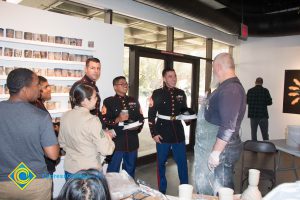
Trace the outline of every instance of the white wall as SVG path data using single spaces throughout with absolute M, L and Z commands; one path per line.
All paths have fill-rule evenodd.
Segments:
M 112 83 L 113 78 L 123 74 L 123 55 L 124 43 L 123 28 L 94 21 L 82 19 L 50 12 L 8 3 L 0 2 L 0 28 L 11 28 L 19 31 L 47 34 L 53 36 L 58 36 L 79 38 L 83 39 L 86 45 L 87 41 L 95 41 L 95 51 L 91 53 L 102 61 L 102 70 L 101 77 L 97 84 L 99 88 L 101 97 L 103 99 L 114 94 Z M 22 61 L 7 61 L 0 60 L 0 65 L 2 64 L 10 66 L 29 67 L 32 65 L 43 67 L 61 66 L 61 68 L 73 68 L 69 66 L 63 66 L 59 63 L 47 63 L 43 61 L 39 63 L 33 63 Z M 54 197 L 56 197 L 64 183 L 64 179 L 60 176 L 64 174 L 63 167 L 63 157 L 56 169 L 55 175 L 59 175 L 60 177 L 54 179 Z M 23 45 L 22 43 L 17 43 L 10 47 L 17 48 Z M 53 47 L 53 51 L 61 51 L 62 48 Z M 38 45 L 30 45 L 26 44 L 29 49 L 33 48 Z M 0 46 L 6 43 L 0 41 Z M 52 51 L 48 46 L 46 50 Z M 84 69 L 84 63 L 81 68 Z M 68 97 L 64 99 L 67 101 Z
M 0 28 L 10 28 L 27 32 L 40 33 L 59 36 L 79 38 L 84 39 L 85 42 L 90 40 L 95 42 L 95 50 L 92 54 L 101 60 L 102 66 L 101 79 L 97 82 L 100 92 L 101 98 L 103 99 L 114 94 L 112 83 L 112 79 L 115 77 L 123 74 L 123 61 L 124 37 L 123 28 L 114 25 L 106 24 L 96 21 L 83 19 L 75 17 L 55 13 L 32 8 L 0 1 Z M 50 64 L 43 64 L 46 67 Z M 83 63 L 82 69 L 84 69 L 84 65 Z M 40 64 L 42 67 L 43 63 Z
M 254 86 L 255 79 L 260 76 L 264 79 L 264 87 L 268 88 L 273 99 L 273 105 L 268 107 L 269 113 L 269 131 L 270 139 L 279 139 L 285 137 L 285 129 L 287 125 L 296 124 L 300 124 L 300 115 L 283 113 L 283 99 L 284 77 L 285 70 L 290 69 L 300 69 L 300 36 L 289 36 L 287 37 L 261 38 L 250 38 L 246 41 L 241 43 L 241 45 L 235 48 L 235 60 L 237 69 L 237 73 L 246 91 Z M 251 139 L 250 125 L 250 121 L 246 114 L 242 126 L 243 131 L 242 140 Z M 258 134 L 260 140 L 261 138 L 261 134 L 259 129 Z

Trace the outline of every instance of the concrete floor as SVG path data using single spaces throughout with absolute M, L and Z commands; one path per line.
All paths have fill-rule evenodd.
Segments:
M 138 166 L 136 170 L 136 178 L 144 181 L 153 188 L 157 189 L 156 168 L 156 163 L 145 164 L 147 165 Z M 178 189 L 179 181 L 177 173 L 177 168 L 176 164 L 172 158 L 170 158 L 167 163 L 166 175 L 168 182 L 167 194 L 175 196 L 178 196 Z M 247 154 L 245 158 L 246 158 L 245 164 L 255 163 L 255 165 L 260 166 L 266 166 L 271 167 L 273 159 L 268 157 L 255 154 Z M 282 171 L 277 173 L 277 180 L 276 185 L 287 182 L 293 182 L 297 180 L 293 171 Z M 234 181 L 235 179 L 235 192 L 236 194 L 240 193 L 240 186 L 241 164 L 241 159 L 236 165 Z M 194 185 L 193 174 L 194 174 L 193 167 L 194 161 L 194 157 L 193 152 L 189 152 L 188 155 L 189 183 Z M 281 167 L 291 167 L 292 163 L 293 157 L 287 154 L 283 153 L 281 155 Z M 269 191 L 268 188 L 270 186 L 270 182 L 265 181 L 261 181 L 259 187 L 259 188 L 263 195 L 264 195 Z M 295 158 L 297 166 L 300 166 L 300 158 Z M 300 170 L 298 170 L 298 176 L 300 176 Z M 248 186 L 248 183 L 244 184 Z M 247 188 L 244 186 L 244 190 Z

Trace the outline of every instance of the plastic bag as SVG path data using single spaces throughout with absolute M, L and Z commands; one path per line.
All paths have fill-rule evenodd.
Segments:
M 107 173 L 106 176 L 112 200 L 119 200 L 128 197 L 132 194 L 138 191 L 139 189 L 138 185 L 135 182 L 132 177 L 128 175 L 126 171 L 123 170 L 119 173 Z

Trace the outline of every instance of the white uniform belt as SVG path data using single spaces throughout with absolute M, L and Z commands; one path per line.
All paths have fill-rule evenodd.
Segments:
M 168 120 L 180 120 L 181 115 L 175 116 L 169 116 L 158 114 L 157 113 L 157 117 L 161 119 Z

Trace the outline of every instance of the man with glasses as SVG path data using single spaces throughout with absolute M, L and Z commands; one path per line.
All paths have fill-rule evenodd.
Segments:
M 135 168 L 136 167 L 137 151 L 139 147 L 139 143 L 138 134 L 142 130 L 144 118 L 142 112 L 139 102 L 132 97 L 126 95 L 128 88 L 128 84 L 124 76 L 119 76 L 113 79 L 113 86 L 116 93 L 115 96 L 109 97 L 104 100 L 102 110 L 103 121 L 106 127 L 114 130 L 116 134 L 113 140 L 115 143 L 115 151 L 112 157 L 112 159 L 108 166 L 107 172 L 119 172 L 121 163 L 123 159 L 122 169 L 124 169 L 130 176 L 134 178 Z M 126 125 L 130 124 L 135 122 L 138 126 L 126 129 Z

